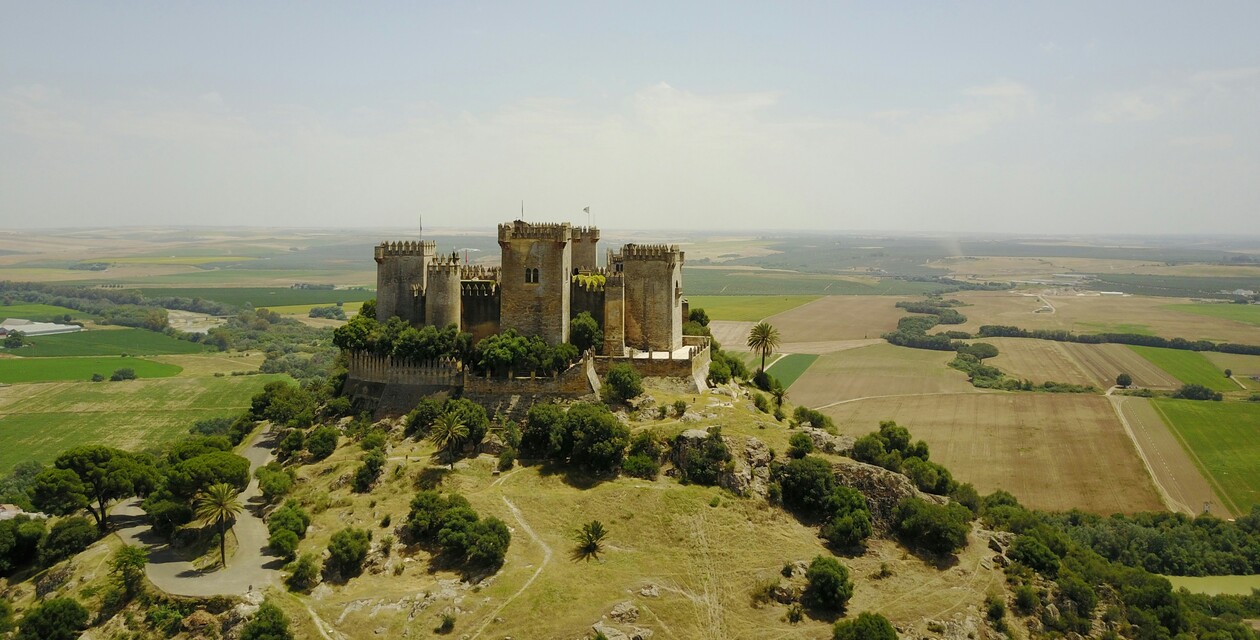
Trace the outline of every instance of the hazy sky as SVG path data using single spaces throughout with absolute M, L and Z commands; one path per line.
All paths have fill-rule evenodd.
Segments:
M 582 219 L 589 204 L 599 226 L 759 229 L 1170 232 L 1260 233 L 1260 2 L 1221 2 L 766 3 L 718 2 L 432 3 L 0 2 L 0 226 L 197 224 L 410 226 L 421 213 L 429 227 L 487 225 L 516 216 L 523 198 L 528 219 Z

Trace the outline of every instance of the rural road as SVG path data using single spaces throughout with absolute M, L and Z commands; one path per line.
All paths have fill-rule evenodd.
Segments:
M 284 564 L 281 558 L 270 555 L 267 547 L 268 531 L 259 514 L 263 506 L 257 479 L 253 478 L 253 471 L 271 460 L 274 434 L 263 432 L 254 436 L 249 445 L 240 453 L 250 461 L 250 484 L 239 496 L 245 508 L 237 519 L 232 531 L 237 542 L 237 549 L 228 557 L 226 569 L 199 569 L 166 544 L 165 540 L 152 533 L 137 498 L 118 504 L 111 513 L 115 534 L 127 544 L 145 547 L 149 550 L 149 563 L 146 568 L 147 577 L 160 589 L 170 594 L 187 596 L 244 595 L 251 590 L 259 590 L 278 583 L 278 570 Z

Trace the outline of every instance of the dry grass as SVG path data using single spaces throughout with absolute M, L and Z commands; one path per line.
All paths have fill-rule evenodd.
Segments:
M 261 352 L 244 353 L 230 352 L 190 355 L 175 355 L 153 356 L 148 359 L 180 366 L 183 370 L 179 375 L 186 377 L 197 377 L 212 376 L 218 372 L 229 376 L 232 372 L 257 370 L 265 359 L 265 354 Z
M 1164 389 L 1178 388 L 1182 383 L 1170 374 L 1139 355 L 1126 345 L 1112 344 L 1094 345 L 1090 344 L 1062 343 L 1062 349 L 1086 371 L 1100 381 L 1100 386 L 1111 386 L 1120 373 L 1129 373 L 1135 386 Z
M 828 296 L 766 319 L 780 331 L 785 351 L 799 352 L 803 350 L 789 348 L 791 343 L 811 343 L 868 339 L 875 339 L 884 333 L 896 329 L 897 321 L 906 314 L 893 306 L 899 301 L 913 298 L 891 296 Z
M 1030 507 L 1053 510 L 1081 509 L 1102 514 L 1156 510 L 1164 508 L 1131 442 L 1106 399 L 1099 396 L 1048 394 L 979 393 L 933 396 L 915 396 L 864 400 L 838 405 L 825 410 L 845 432 L 857 435 L 876 429 L 880 420 L 894 420 L 931 445 L 932 459 L 946 465 L 959 480 L 973 483 L 982 494 L 1004 488 Z
M 1114 382 L 1114 376 L 1108 378 L 1093 369 L 1087 369 L 1070 347 L 1079 345 L 1041 340 L 1013 338 L 986 338 L 981 341 L 995 345 L 999 350 L 999 355 L 985 362 L 990 365 L 995 366 L 1011 376 L 1032 381 L 1037 385 L 1046 381 L 1065 382 L 1082 385 L 1092 385 L 1102 388 L 1111 386 Z
M 822 355 L 792 386 L 790 394 L 793 403 L 816 407 L 848 400 L 873 396 L 957 393 L 970 393 L 976 391 L 963 372 L 948 367 L 947 363 L 954 357 L 954 353 L 904 348 L 884 343 Z

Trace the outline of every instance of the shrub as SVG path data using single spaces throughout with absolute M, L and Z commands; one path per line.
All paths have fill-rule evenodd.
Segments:
M 74 640 L 80 637 L 80 632 L 86 628 L 89 617 L 89 611 L 72 598 L 62 597 L 41 602 L 27 612 L 20 622 L 19 631 L 14 638 L 18 640 Z
M 817 556 L 813 560 L 806 572 L 807 585 L 802 596 L 802 603 L 808 606 L 827 611 L 843 612 L 853 592 L 853 586 L 847 569 L 836 558 Z
M 829 429 L 834 428 L 834 424 L 832 420 L 820 412 L 802 405 L 795 408 L 793 415 L 794 420 L 803 425 L 807 423 L 813 427 L 823 429 Z
M 347 527 L 333 534 L 328 545 L 329 556 L 324 565 L 346 578 L 354 576 L 360 573 L 369 548 L 370 539 L 368 531 L 351 527 Z
M 756 409 L 763 413 L 770 413 L 771 409 L 769 400 L 762 393 L 752 392 L 752 398 L 754 406 Z
M 362 463 L 356 472 L 353 483 L 354 492 L 363 493 L 368 492 L 379 477 L 386 459 L 385 454 L 377 448 L 364 455 Z
M 614 473 L 620 466 L 630 439 L 630 428 L 621 423 L 605 406 L 586 403 L 577 403 L 571 406 L 565 417 L 566 430 L 571 434 L 573 445 L 569 461 L 596 473 Z
M 971 513 L 966 507 L 952 502 L 945 505 L 936 505 L 917 498 L 904 498 L 894 509 L 893 519 L 896 531 L 907 543 L 937 554 L 949 554 L 965 546 L 971 518 Z
M 244 627 L 240 635 L 241 640 L 292 640 L 293 636 L 289 628 L 289 619 L 276 605 L 266 600 L 259 608 L 252 619 Z
M 337 430 L 329 426 L 321 426 L 311 431 L 309 435 L 306 439 L 305 448 L 315 460 L 322 460 L 328 457 L 335 451 L 339 437 Z
M 110 377 L 110 381 L 116 381 L 133 380 L 138 378 L 133 368 L 119 368 L 112 373 Z
M 289 500 L 282 506 L 274 511 L 268 519 L 267 524 L 269 533 L 274 535 L 277 531 L 287 530 L 296 535 L 299 539 L 304 537 L 311 520 L 310 515 L 293 500 Z
M 100 382 L 105 380 L 105 378 L 102 374 L 98 373 L 93 373 L 90 379 L 91 382 Z
M 988 595 L 985 602 L 987 616 L 990 621 L 997 622 L 1001 621 L 1005 616 L 1006 610 L 1004 601 L 1001 597 L 994 595 Z
M 675 416 L 679 418 L 683 417 L 686 411 L 688 405 L 685 400 L 679 399 L 672 402 L 672 408 Z
M 684 484 L 715 485 L 725 465 L 732 458 L 722 438 L 720 427 L 710 427 L 708 431 L 708 436 L 695 446 L 689 448 L 679 470 L 681 480 Z M 681 434 L 677 438 L 684 438 Z
M 760 370 L 753 376 L 752 381 L 755 387 L 764 391 L 769 391 L 774 387 L 777 382 L 772 376 L 764 371 Z
M 276 462 L 257 468 L 255 475 L 259 481 L 259 489 L 268 502 L 273 502 L 290 491 L 295 479 L 292 471 L 281 467 Z
M 1196 384 L 1185 384 L 1173 394 L 1174 398 L 1205 401 L 1221 401 L 1223 398 L 1223 394 L 1214 391 L 1202 385 Z
M 842 620 L 836 623 L 833 628 L 833 640 L 897 640 L 898 636 L 895 629 L 883 615 L 864 612 L 851 620 Z
M 650 480 L 654 480 L 659 474 L 660 468 L 660 464 L 654 460 L 642 454 L 637 454 L 626 457 L 622 464 L 622 470 L 629 476 Z
M 515 449 L 511 447 L 504 447 L 498 458 L 497 468 L 501 471 L 505 471 L 511 469 L 515 463 L 517 455 L 517 453 Z
M 287 529 L 280 529 L 269 536 L 268 543 L 273 552 L 287 560 L 293 560 L 296 555 L 296 551 L 300 541 L 298 535 L 292 531 Z
M 812 438 L 808 434 L 801 432 L 796 432 L 789 439 L 789 444 L 788 455 L 793 458 L 800 459 L 813 452 L 814 447 Z
M 427 435 L 429 430 L 438 416 L 443 413 L 442 403 L 431 397 L 424 397 L 419 401 L 414 409 L 407 415 L 406 420 L 405 435 L 423 437 Z
M 606 375 L 602 392 L 604 396 L 604 400 L 610 404 L 622 403 L 643 393 L 642 376 L 632 367 L 627 364 L 617 364 L 610 367 Z
M 454 629 L 456 622 L 456 616 L 450 613 L 444 613 L 438 626 L 433 629 L 435 633 L 444 635 L 451 633 Z
M 1023 615 L 1030 615 L 1041 605 L 1041 601 L 1036 589 L 1030 585 L 1021 585 L 1014 590 L 1014 606 L 1017 612 Z
M 308 591 L 317 584 L 319 576 L 319 565 L 314 553 L 304 553 L 294 561 L 285 566 L 285 570 L 290 574 L 286 580 L 286 584 L 290 590 L 303 592 Z
M 92 544 L 98 537 L 98 529 L 84 517 L 67 517 L 56 522 L 47 535 L 38 545 L 38 556 L 41 564 L 47 566 L 78 554 Z
M 1016 537 L 1010 548 L 1009 557 L 1014 561 L 1024 565 L 1048 577 L 1053 578 L 1057 576 L 1060 563 L 1059 557 L 1050 549 L 1037 539 L 1026 535 L 1021 535 Z

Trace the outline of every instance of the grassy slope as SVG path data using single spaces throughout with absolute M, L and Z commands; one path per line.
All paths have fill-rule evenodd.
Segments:
M 87 357 L 73 358 L 69 358 L 0 359 L 0 382 L 5 383 L 46 382 L 51 381 L 85 381 L 98 373 L 107 378 L 116 370 L 122 368 L 132 368 L 140 378 L 158 378 L 178 375 L 183 370 L 179 366 L 142 359 L 114 357 Z
M 177 339 L 161 333 L 135 328 L 115 330 L 88 331 L 30 338 L 31 345 L 18 350 L 13 354 L 25 357 L 86 356 L 93 355 L 149 355 L 199 353 L 205 351 L 205 346 Z
M 777 360 L 772 366 L 768 367 L 767 372 L 779 380 L 785 388 L 789 388 L 820 356 L 812 354 L 789 354 Z
M 1239 386 L 1224 376 L 1224 373 L 1201 353 L 1190 351 L 1130 345 L 1130 348 L 1149 361 L 1158 366 L 1185 384 L 1199 384 L 1214 390 L 1222 392 L 1239 391 Z
M 691 309 L 703 308 L 712 320 L 755 321 L 789 310 L 815 300 L 818 296 L 799 295 L 795 296 L 689 296 L 688 300 Z
M 1237 321 L 1255 326 L 1260 326 L 1260 305 L 1220 304 L 1178 304 L 1166 306 L 1169 309 L 1211 317 Z
M 267 382 L 286 377 L 274 375 L 147 379 L 115 383 L 71 382 L 19 385 L 0 388 L 0 474 L 6 473 L 14 464 L 26 460 L 49 461 L 65 448 L 87 443 L 101 443 L 128 449 L 144 449 L 180 438 L 192 423 L 203 418 L 236 414 L 248 407 L 250 398 Z
M 1260 403 L 1216 402 L 1164 399 L 1154 399 L 1153 403 L 1201 469 L 1213 484 L 1218 494 L 1235 503 L 1229 507 L 1236 513 L 1246 513 L 1252 504 L 1260 504 L 1260 469 L 1255 462 L 1260 459 Z

